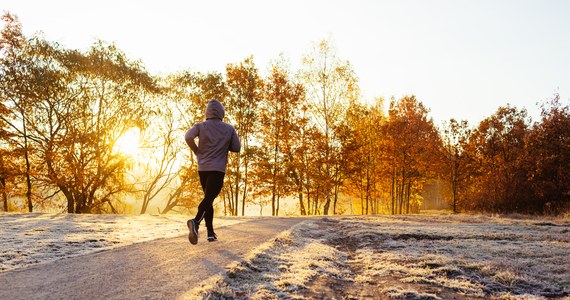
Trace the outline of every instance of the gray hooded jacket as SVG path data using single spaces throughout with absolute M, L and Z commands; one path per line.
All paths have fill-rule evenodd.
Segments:
M 198 164 L 198 171 L 217 171 L 225 173 L 226 170 L 228 151 L 237 152 L 241 151 L 241 145 L 236 131 L 233 126 L 222 121 L 225 114 L 224 106 L 216 99 L 213 99 L 208 102 L 205 114 L 206 120 L 195 125 L 185 133 L 185 140 L 190 147 L 192 151 L 196 156 Z M 195 141 L 196 137 L 198 137 L 198 146 Z

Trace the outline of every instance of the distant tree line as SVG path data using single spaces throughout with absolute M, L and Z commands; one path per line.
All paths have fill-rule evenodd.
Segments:
M 541 120 L 532 123 L 525 110 L 506 105 L 473 128 L 465 121 L 450 120 L 438 128 L 429 116 L 429 110 L 413 95 L 387 101 L 380 98 L 366 105 L 360 93 L 357 76 L 349 62 L 338 58 L 330 42 L 322 41 L 304 56 L 299 70 L 291 70 L 286 58 L 280 57 L 270 64 L 267 72 L 260 72 L 252 57 L 227 65 L 225 74 L 182 71 L 162 76 L 149 75 L 141 61 L 133 61 L 114 45 L 99 41 L 86 51 L 68 49 L 37 36 L 25 37 L 16 16 L 5 12 L 0 40 L 0 188 L 3 210 L 58 210 L 73 213 L 121 213 L 127 210 L 126 198 L 136 199 L 141 213 L 148 212 L 151 203 L 163 202 L 159 212 L 184 211 L 195 207 L 201 195 L 194 159 L 182 138 L 184 131 L 203 119 L 204 106 L 210 98 L 218 98 L 226 106 L 226 121 L 234 125 L 242 141 L 243 152 L 231 155 L 224 189 L 220 197 L 226 215 L 244 215 L 246 206 L 269 207 L 272 215 L 280 215 L 282 199 L 296 199 L 299 215 L 351 213 L 366 214 L 402 214 L 419 212 L 427 183 L 438 181 L 448 188 L 444 192 L 453 211 L 471 211 L 541 213 L 562 213 L 570 208 L 570 111 L 557 94 L 542 106 Z M 141 135 L 140 155 L 134 157 L 121 152 L 117 142 L 134 127 Z

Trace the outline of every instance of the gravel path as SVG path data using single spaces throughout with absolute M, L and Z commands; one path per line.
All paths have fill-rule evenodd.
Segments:
M 156 240 L 92 254 L 66 259 L 22 269 L 0 273 L 0 299 L 176 299 L 208 277 L 226 271 L 225 267 L 235 261 L 240 261 L 254 248 L 294 225 L 303 221 L 303 218 L 254 218 L 246 222 L 221 228 L 217 230 L 220 241 L 208 243 L 205 238 L 205 230 L 201 229 L 201 238 L 198 245 L 190 245 L 186 236 Z

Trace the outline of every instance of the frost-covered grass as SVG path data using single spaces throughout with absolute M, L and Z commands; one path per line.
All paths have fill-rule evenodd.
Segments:
M 352 275 L 347 265 L 347 258 L 346 254 L 322 242 L 325 237 L 315 222 L 304 222 L 281 234 L 269 242 L 264 244 L 251 253 L 244 261 L 231 267 L 225 276 L 218 275 L 208 280 L 201 286 L 195 289 L 191 298 L 240 298 L 263 299 L 283 298 L 292 299 L 304 299 L 308 284 L 318 279 L 351 282 Z
M 231 267 L 226 275 L 213 277 L 192 292 L 195 298 L 291 299 L 312 298 L 353 299 L 461 299 L 480 298 L 521 299 L 568 298 L 570 291 L 570 222 L 566 219 L 544 220 L 519 216 L 507 218 L 473 215 L 444 215 L 434 216 L 412 215 L 413 216 L 315 218 L 300 224 L 254 251 L 246 260 Z
M 318 298 L 323 299 L 468 299 L 476 298 L 515 299 L 570 299 L 570 219 L 533 218 L 517 215 L 498 217 L 478 215 L 412 215 L 408 216 L 364 216 L 316 217 L 299 224 L 256 249 L 243 260 L 232 265 L 226 274 L 212 277 L 183 297 L 193 298 L 288 299 Z M 0 213 L 0 272 L 30 265 L 156 239 L 187 235 L 186 216 L 34 214 L 12 214 Z M 215 218 L 215 226 L 231 225 L 244 219 Z
M 37 264 L 132 244 L 162 238 L 176 237 L 187 234 L 186 220 L 189 216 L 179 215 L 104 215 L 82 214 L 51 214 L 29 213 L 0 213 L 0 272 Z M 230 225 L 241 221 L 240 219 L 222 218 L 215 218 L 215 226 L 221 226 Z

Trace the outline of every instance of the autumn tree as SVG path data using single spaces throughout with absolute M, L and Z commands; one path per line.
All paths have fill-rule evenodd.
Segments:
M 527 183 L 526 173 L 524 169 L 525 161 L 525 139 L 528 132 L 528 121 L 526 111 L 510 106 L 505 106 L 498 109 L 496 113 L 480 122 L 468 144 L 468 154 L 476 160 L 477 166 L 474 170 L 475 174 L 471 179 L 468 208 L 477 210 L 499 212 L 515 211 L 521 208 L 520 202 L 527 197 L 529 193 Z
M 469 142 L 471 131 L 466 120 L 459 122 L 454 119 L 450 119 L 450 121 L 444 124 L 441 132 L 442 148 L 442 159 L 443 157 L 442 174 L 443 178 L 447 179 L 451 187 L 452 197 L 452 206 L 453 212 L 458 212 L 459 196 L 462 189 L 465 185 L 465 181 L 468 177 L 470 173 L 470 161 L 469 153 L 465 151 L 466 146 Z
M 343 147 L 343 154 L 346 158 L 346 163 L 344 169 L 348 181 L 345 187 L 346 192 L 360 199 L 360 214 L 379 213 L 379 197 L 382 186 L 382 180 L 383 170 L 386 166 L 382 155 L 384 140 L 381 128 L 386 121 L 386 117 L 383 111 L 383 101 L 380 97 L 371 107 L 357 102 L 352 103 L 346 113 L 344 124 L 340 126 L 342 139 L 344 140 Z
M 51 120 L 43 120 L 37 127 L 37 135 L 47 137 L 38 141 L 42 159 L 45 163 L 42 169 L 43 181 L 61 191 L 67 200 L 67 210 L 74 213 L 116 211 L 112 201 L 118 201 L 117 196 L 129 190 L 125 182 L 125 173 L 129 166 L 129 159 L 114 147 L 118 139 L 134 126 L 143 129 L 147 126 L 145 122 L 144 100 L 151 94 L 156 92 L 155 81 L 144 69 L 139 62 L 129 61 L 121 51 L 114 46 L 98 42 L 85 54 L 75 51 L 56 51 L 54 68 L 64 68 L 65 80 L 64 89 L 43 99 L 45 112 Z M 49 114 L 53 110 L 56 114 Z
M 272 68 L 263 90 L 263 100 L 260 106 L 260 122 L 264 125 L 260 127 L 260 154 L 256 166 L 257 172 L 256 181 L 260 189 L 266 189 L 271 198 L 272 215 L 278 215 L 280 198 L 290 195 L 292 186 L 286 172 L 291 169 L 289 165 L 293 162 L 289 159 L 293 150 L 294 137 L 299 131 L 298 126 L 300 119 L 299 113 L 304 94 L 303 86 L 293 82 L 288 70 L 282 65 L 275 63 Z
M 301 78 L 304 82 L 310 104 L 309 109 L 312 114 L 311 119 L 324 136 L 322 148 L 324 159 L 322 163 L 322 180 L 319 184 L 324 191 L 325 199 L 323 213 L 328 215 L 331 202 L 336 206 L 339 188 L 342 183 L 342 159 L 341 154 L 342 142 L 339 138 L 337 129 L 343 120 L 343 115 L 351 101 L 355 101 L 359 96 L 358 82 L 351 65 L 348 61 L 342 61 L 336 57 L 336 51 L 329 41 L 324 40 L 314 47 L 311 53 L 303 57 L 303 69 L 301 73 Z
M 287 168 L 286 172 L 294 190 L 296 191 L 299 202 L 299 211 L 301 215 L 308 215 L 316 213 L 316 209 L 311 209 L 311 203 L 316 203 L 316 201 L 311 202 L 311 194 L 316 199 L 314 191 L 316 178 L 319 176 L 317 171 L 320 166 L 316 158 L 319 154 L 316 148 L 316 141 L 324 139 L 314 125 L 309 124 L 306 100 L 301 104 L 298 121 L 295 125 L 297 130 L 290 132 L 291 135 L 290 148 L 285 152 L 287 164 Z
M 527 177 L 532 188 L 533 200 L 524 206 L 528 212 L 538 212 L 558 214 L 568 210 L 570 205 L 570 106 L 561 102 L 559 94 L 555 94 L 553 99 L 542 105 L 541 120 L 533 126 L 527 137 L 526 144 L 528 151 L 529 166 Z
M 11 149 L 13 146 L 13 142 L 10 134 L 6 129 L 6 122 L 2 120 L 9 118 L 9 111 L 5 105 L 0 102 L 0 173 L 0 193 L 2 197 L 2 207 L 5 212 L 9 211 L 9 197 L 10 183 L 13 184 L 13 180 L 17 174 L 15 166 L 13 162 L 15 156 Z
M 432 120 L 428 115 L 428 110 L 413 96 L 406 96 L 396 101 L 391 101 L 388 115 L 389 119 L 385 126 L 386 133 L 390 141 L 390 148 L 387 152 L 387 159 L 391 162 L 392 180 L 392 213 L 408 213 L 412 210 L 418 211 L 419 207 L 419 192 L 425 179 L 434 176 L 434 165 L 432 165 L 432 155 L 436 152 L 440 142 Z
M 7 129 L 5 136 L 10 135 L 14 152 L 22 155 L 24 163 L 23 172 L 26 184 L 26 199 L 28 211 L 33 212 L 32 187 L 32 169 L 30 139 L 28 132 L 29 124 L 27 113 L 34 106 L 35 94 L 33 78 L 38 78 L 38 74 L 33 72 L 33 61 L 30 46 L 23 34 L 20 22 L 16 16 L 8 12 L 2 16 L 3 26 L 0 39 L 0 99 L 2 99 L 3 114 L 0 116 Z
M 4 211 L 9 211 L 8 186 L 10 179 L 15 175 L 15 171 L 11 164 L 13 157 L 11 149 L 13 145 L 10 132 L 7 130 L 8 122 L 10 118 L 10 111 L 4 102 L 6 101 L 5 95 L 7 88 L 5 78 L 5 73 L 10 61 L 9 55 L 11 54 L 12 44 L 18 42 L 18 38 L 14 39 L 13 35 L 21 36 L 21 31 L 17 22 L 10 14 L 5 14 L 1 20 L 7 24 L 2 28 L 0 43 L 0 79 L 1 86 L 0 95 L 0 192 L 2 196 L 2 206 Z
M 340 135 L 344 141 L 343 146 L 343 154 L 347 159 L 347 163 L 344 167 L 344 172 L 348 178 L 346 192 L 360 199 L 361 214 L 365 214 L 365 206 L 368 214 L 368 202 L 370 194 L 370 182 L 371 175 L 370 170 L 371 154 L 368 150 L 370 145 L 369 141 L 370 137 L 370 112 L 369 108 L 359 103 L 352 103 L 346 113 L 345 119 L 345 123 L 339 126 Z
M 258 70 L 253 61 L 253 57 L 248 57 L 242 62 L 235 64 L 228 64 L 226 68 L 226 82 L 229 94 L 225 104 L 227 114 L 231 123 L 235 125 L 236 130 L 239 135 L 242 146 L 242 151 L 230 157 L 227 174 L 229 181 L 225 188 L 229 197 L 230 210 L 233 215 L 237 215 L 240 197 L 241 193 L 241 214 L 245 215 L 245 207 L 247 195 L 250 189 L 249 184 L 250 169 L 254 155 L 254 149 L 253 140 L 258 127 L 259 121 L 258 109 L 261 97 L 262 80 L 258 74 Z

